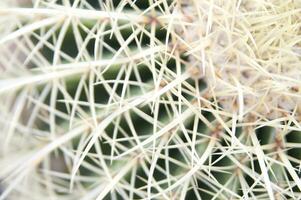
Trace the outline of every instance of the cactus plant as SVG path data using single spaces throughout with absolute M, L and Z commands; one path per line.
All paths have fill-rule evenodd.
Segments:
M 301 0 L 97 0 L 1 0 L 0 5 L 0 158 L 0 199 L 63 199 L 276 199 L 299 199 L 301 195 L 300 169 L 301 165 L 301 92 Z

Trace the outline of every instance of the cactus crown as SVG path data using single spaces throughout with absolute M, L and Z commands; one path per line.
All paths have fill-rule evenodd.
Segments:
M 182 0 L 31 0 L 5 0 L 0 3 L 0 159 L 1 199 L 191 199 L 298 199 L 301 194 L 300 168 L 301 128 L 301 81 L 301 17 L 301 2 L 297 0 Z

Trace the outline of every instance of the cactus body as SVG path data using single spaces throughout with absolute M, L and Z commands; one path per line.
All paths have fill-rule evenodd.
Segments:
M 98 199 L 298 199 L 301 195 L 301 182 L 299 170 L 301 158 L 301 103 L 300 99 L 301 81 L 301 31 L 301 2 L 284 0 L 232 0 L 157 0 L 104 0 L 52 0 L 14 1 L 4 0 L 0 5 L 0 167 L 1 190 L 0 199 Z

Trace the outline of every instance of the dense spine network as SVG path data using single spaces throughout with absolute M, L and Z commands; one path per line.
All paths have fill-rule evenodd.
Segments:
M 144 199 L 298 199 L 301 195 L 300 169 L 301 165 L 301 80 L 301 0 L 295 0 L 138 0 L 100 1 L 84 0 L 5 0 L 0 2 L 0 191 L 0 199 Z

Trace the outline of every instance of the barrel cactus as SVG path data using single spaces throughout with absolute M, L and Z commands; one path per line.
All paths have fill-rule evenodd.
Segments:
M 301 0 L 91 0 L 1 0 L 0 7 L 0 199 L 60 200 L 89 199 L 291 199 L 299 199 L 301 195 L 301 98 Z

